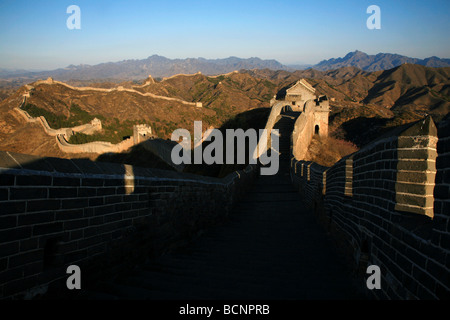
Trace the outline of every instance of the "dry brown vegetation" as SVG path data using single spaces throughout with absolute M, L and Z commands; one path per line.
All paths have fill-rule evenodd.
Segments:
M 342 158 L 359 150 L 357 146 L 351 142 L 345 140 L 332 137 L 322 137 L 315 135 L 312 140 L 305 158 L 306 161 L 312 161 L 318 164 L 324 166 L 329 167 L 331 166 Z
M 328 71 L 307 70 L 297 71 L 248 70 L 215 77 L 209 77 L 201 74 L 176 76 L 163 80 L 146 79 L 142 81 L 108 81 L 93 83 L 89 81 L 68 81 L 72 85 L 85 85 L 101 88 L 112 88 L 118 85 L 128 88 L 191 102 L 202 102 L 204 108 L 198 108 L 177 102 L 154 98 L 124 91 L 114 91 L 110 93 L 90 91 L 76 91 L 60 85 L 37 85 L 34 93 L 27 101 L 62 117 L 70 117 L 70 106 L 75 103 L 84 111 L 92 115 L 101 116 L 103 125 L 112 128 L 116 125 L 122 127 L 127 123 L 141 122 L 150 124 L 159 138 L 168 139 L 175 128 L 185 128 L 192 132 L 194 120 L 203 120 L 204 129 L 211 127 L 219 128 L 239 115 L 250 110 L 269 107 L 269 100 L 282 88 L 304 77 L 314 86 L 317 94 L 327 94 L 331 99 L 330 130 L 334 136 L 327 141 L 313 141 L 311 154 L 320 163 L 331 163 L 353 150 L 345 141 L 361 147 L 392 127 L 421 119 L 427 114 L 431 114 L 436 123 L 450 110 L 450 68 L 433 68 L 409 64 L 385 71 L 368 72 L 352 67 Z M 9 91 L 3 93 L 6 98 L 0 102 L 0 149 L 44 156 L 73 157 L 58 150 L 54 137 L 49 137 L 36 125 L 27 123 L 12 110 L 21 104 L 25 88 L 21 87 L 13 94 Z M 325 152 L 314 152 L 321 145 Z M 146 80 L 151 80 L 149 85 L 141 86 Z M 232 123 L 239 127 L 241 123 Z

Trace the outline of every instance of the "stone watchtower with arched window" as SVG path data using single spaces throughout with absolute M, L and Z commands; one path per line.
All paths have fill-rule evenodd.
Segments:
M 271 101 L 270 104 L 272 106 L 276 103 L 281 102 L 287 104 L 283 107 L 283 111 L 287 111 L 289 110 L 303 112 L 305 109 L 306 102 L 311 100 L 315 103 L 314 112 L 314 127 L 313 125 L 314 134 L 318 134 L 320 136 L 328 136 L 328 121 L 330 109 L 328 96 L 324 95 L 317 97 L 315 93 L 316 89 L 309 84 L 304 78 L 295 83 L 281 89 Z
M 328 97 L 326 95 L 322 95 L 314 100 L 316 104 L 314 111 L 314 134 L 318 134 L 320 136 L 324 136 L 324 137 L 328 136 L 328 122 L 330 110 Z
M 145 124 L 139 124 L 133 126 L 133 141 L 135 145 L 139 144 L 139 143 L 148 139 L 152 138 L 152 131 L 151 127 Z

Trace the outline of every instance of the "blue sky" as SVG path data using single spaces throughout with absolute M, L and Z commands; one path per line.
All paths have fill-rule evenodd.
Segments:
M 396 53 L 419 58 L 425 58 L 434 55 L 443 58 L 450 58 L 450 0 L 414 1 L 386 1 L 382 0 L 324 1 L 304 0 L 280 1 L 253 0 L 203 1 L 175 1 L 131 0 L 127 1 L 79 0 L 30 1 L 14 0 L 0 0 L 0 68 L 52 69 L 73 64 L 91 64 L 128 59 L 143 59 L 155 53 L 170 58 L 223 58 L 234 56 L 243 58 L 258 57 L 265 59 L 275 59 L 285 64 L 305 63 L 314 64 L 324 59 L 341 57 L 357 49 L 373 55 L 382 52 Z M 366 26 L 366 21 L 370 15 L 366 13 L 367 7 L 374 4 L 381 8 L 381 30 L 369 30 Z M 70 15 L 65 10 L 72 4 L 79 5 L 81 12 L 81 30 L 69 30 L 65 24 Z

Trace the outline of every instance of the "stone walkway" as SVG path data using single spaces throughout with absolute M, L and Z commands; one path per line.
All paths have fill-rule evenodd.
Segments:
M 90 292 L 85 298 L 96 299 L 219 299 L 363 299 L 344 265 L 334 250 L 332 243 L 314 219 L 313 213 L 306 209 L 298 194 L 292 187 L 288 173 L 285 167 L 277 176 L 261 176 L 245 201 L 240 202 L 225 225 L 211 229 L 186 249 L 181 252 L 165 255 L 150 263 L 141 266 L 128 275 L 118 279 L 113 283 L 104 283 L 100 288 L 101 293 Z
M 213 228 L 196 240 L 186 249 L 160 257 L 150 263 L 140 266 L 130 273 L 110 283 L 103 283 L 99 288 L 99 292 L 89 292 L 83 297 L 89 299 L 152 299 L 161 300 L 178 299 L 182 300 L 197 299 L 254 299 L 293 300 L 316 299 L 365 299 L 361 284 L 357 285 L 334 248 L 331 240 L 317 223 L 312 212 L 302 203 L 300 195 L 294 190 L 289 177 L 288 162 L 286 157 L 281 157 L 279 174 L 272 176 L 260 176 L 245 200 L 240 202 L 230 215 L 230 219 L 224 225 Z M 277 126 L 280 130 L 280 151 L 286 152 L 286 141 L 289 137 L 295 117 L 282 116 Z

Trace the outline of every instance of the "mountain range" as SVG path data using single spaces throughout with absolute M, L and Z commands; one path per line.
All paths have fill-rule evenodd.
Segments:
M 29 71 L 0 69 L 0 79 L 22 79 L 24 82 L 51 77 L 61 81 L 76 80 L 96 80 L 100 79 L 121 80 L 140 80 L 150 75 L 156 78 L 168 77 L 178 74 L 192 74 L 200 72 L 206 75 L 212 75 L 223 74 L 238 70 L 266 69 L 275 70 L 293 71 L 303 69 L 313 69 L 323 71 L 338 69 L 344 67 L 355 67 L 365 71 L 375 71 L 391 69 L 405 63 L 422 65 L 428 67 L 450 67 L 450 59 L 443 59 L 436 57 L 422 59 L 412 58 L 396 54 L 382 53 L 375 55 L 369 55 L 360 51 L 349 52 L 344 58 L 335 58 L 324 60 L 314 66 L 300 65 L 284 65 L 275 60 L 264 60 L 256 57 L 244 59 L 236 57 L 221 59 L 190 58 L 184 59 L 171 59 L 157 55 L 152 55 L 145 59 L 133 60 L 126 60 L 115 62 L 102 63 L 95 65 L 72 65 L 54 70 L 33 72 Z
M 442 59 L 434 56 L 424 59 L 412 58 L 396 54 L 384 53 L 379 53 L 376 55 L 369 55 L 363 52 L 357 50 L 349 53 L 344 58 L 333 58 L 328 60 L 324 60 L 313 66 L 314 69 L 324 71 L 337 69 L 350 66 L 358 68 L 365 71 L 378 71 L 391 69 L 405 63 L 422 65 L 428 67 L 446 67 L 450 66 L 450 59 Z
M 286 70 L 290 69 L 275 60 L 264 60 L 255 57 L 246 59 L 235 57 L 231 57 L 223 59 L 190 58 L 184 59 L 171 59 L 157 55 L 152 55 L 145 59 L 135 60 L 126 60 L 115 62 L 102 63 L 95 65 L 70 65 L 64 68 L 49 71 L 33 72 L 23 72 L 23 70 L 15 71 L 0 69 L 0 78 L 19 78 L 40 79 L 50 77 L 63 81 L 72 80 L 110 79 L 113 80 L 140 80 L 150 75 L 155 78 L 160 78 L 172 76 L 178 74 L 192 74 L 200 72 L 206 75 L 212 75 L 228 73 L 236 70 L 268 68 L 274 70 Z
M 353 67 L 346 67 L 335 70 L 323 71 L 312 69 L 293 71 L 263 69 L 243 70 L 218 76 L 207 76 L 203 74 L 181 75 L 167 78 L 159 81 L 149 77 L 138 82 L 128 81 L 119 83 L 107 82 L 91 83 L 89 87 L 106 88 L 124 87 L 135 91 L 117 90 L 102 92 L 91 90 L 78 91 L 60 84 L 29 84 L 36 88 L 26 101 L 53 117 L 65 120 L 81 115 L 88 115 L 101 119 L 105 133 L 120 140 L 129 134 L 133 123 L 148 123 L 159 138 L 168 139 L 175 128 L 192 129 L 192 122 L 201 118 L 205 127 L 219 128 L 228 123 L 233 127 L 246 128 L 248 122 L 268 115 L 270 99 L 282 89 L 304 78 L 315 88 L 317 95 L 327 95 L 330 99 L 330 135 L 350 141 L 360 147 L 371 141 L 390 128 L 421 119 L 430 114 L 437 123 L 450 112 L 450 67 L 434 68 L 413 64 L 403 64 L 390 70 L 370 72 Z M 39 125 L 27 123 L 14 109 L 23 103 L 23 95 L 29 86 L 22 86 L 0 102 L 0 150 L 4 150 L 46 156 L 69 157 L 73 155 L 63 153 L 57 146 L 54 137 L 47 136 Z M 180 100 L 191 102 L 201 102 L 204 107 L 185 106 Z M 174 99 L 158 99 L 144 94 L 150 94 Z

